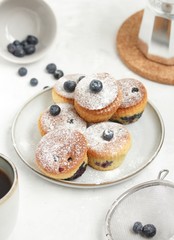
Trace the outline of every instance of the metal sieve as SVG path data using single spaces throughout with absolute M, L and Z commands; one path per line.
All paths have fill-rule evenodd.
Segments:
M 142 240 L 146 239 L 142 235 L 134 233 L 132 229 L 134 223 L 138 221 L 143 223 L 143 225 L 148 224 L 153 224 L 157 230 L 156 235 L 151 239 L 156 240 L 174 240 L 174 185 L 172 182 L 164 180 L 169 171 L 167 170 L 160 171 L 157 179 L 140 184 L 130 189 L 124 193 L 113 203 L 106 216 L 105 224 L 105 228 L 106 238 L 109 240 Z

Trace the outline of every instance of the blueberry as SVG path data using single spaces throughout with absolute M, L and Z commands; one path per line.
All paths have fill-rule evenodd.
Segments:
M 146 237 L 147 238 L 151 238 L 156 235 L 156 227 L 152 224 L 147 224 L 143 226 L 142 231 L 142 235 Z
M 138 92 L 140 90 L 136 87 L 133 87 L 132 90 L 132 92 Z
M 16 40 L 12 43 L 16 46 L 21 45 L 21 42 L 17 40 Z
M 20 67 L 22 68 L 19 68 L 18 72 L 19 76 L 25 76 L 27 73 L 27 69 L 24 67 Z
M 38 80 L 36 78 L 32 78 L 30 81 L 30 85 L 32 86 L 36 86 L 38 84 Z
M 115 133 L 111 130 L 107 129 L 106 131 L 105 129 L 102 136 L 104 140 L 109 141 L 113 138 L 114 134 Z
M 14 56 L 19 57 L 24 57 L 25 56 L 25 52 L 21 45 L 17 45 L 15 51 L 13 53 Z
M 64 74 L 62 70 L 55 70 L 54 75 L 55 80 L 56 79 L 60 79 Z
M 11 43 L 7 45 L 7 48 L 10 53 L 14 53 L 15 49 L 16 51 L 16 46 L 12 43 Z
M 24 48 L 28 46 L 29 45 L 27 41 L 25 40 L 24 39 L 21 43 L 21 44 Z
M 103 87 L 102 82 L 99 80 L 95 80 L 95 79 L 91 81 L 90 86 L 90 90 L 95 93 L 97 93 L 101 91 Z
M 135 222 L 133 226 L 133 231 L 136 233 L 142 233 L 143 226 L 141 222 Z
M 51 115 L 54 116 L 56 116 L 60 113 L 61 109 L 58 105 L 54 104 L 56 105 L 51 105 L 49 110 Z
M 34 45 L 38 44 L 39 40 L 38 42 L 38 38 L 32 35 L 28 35 L 26 39 L 26 41 L 30 44 Z
M 33 54 L 36 50 L 35 45 L 29 44 L 30 45 L 26 45 L 24 48 L 25 53 L 28 55 Z
M 56 72 L 57 66 L 53 63 L 51 63 L 47 65 L 46 68 L 47 72 L 51 74 L 54 74 L 55 70 Z
M 77 84 L 76 83 L 75 81 L 69 80 L 67 81 L 65 81 L 63 86 L 64 86 L 65 91 L 71 93 L 72 91 L 73 93 L 75 89 Z

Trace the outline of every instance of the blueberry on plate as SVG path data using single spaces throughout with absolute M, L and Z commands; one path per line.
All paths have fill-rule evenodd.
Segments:
M 133 228 L 132 227 L 133 232 L 138 233 L 142 233 L 143 226 L 142 223 L 137 221 L 137 222 L 134 223 Z
M 27 69 L 24 67 L 20 67 L 22 68 L 19 68 L 18 72 L 19 76 L 25 76 L 27 73 Z
M 12 43 L 11 43 L 7 45 L 8 52 L 9 52 L 13 54 L 15 52 L 16 48 L 16 46 Z
M 90 90 L 95 93 L 97 93 L 101 91 L 103 87 L 103 85 L 101 81 L 99 80 L 95 80 L 95 79 L 91 81 L 90 84 Z
M 75 81 L 69 80 L 67 81 L 65 81 L 63 86 L 64 86 L 65 91 L 70 93 L 74 92 L 75 89 L 77 84 L 76 83 Z
M 114 132 L 112 130 L 108 129 L 104 130 L 104 131 L 102 136 L 104 140 L 109 141 L 113 138 L 114 134 Z
M 57 68 L 56 64 L 52 63 L 51 63 L 47 65 L 46 68 L 47 72 L 51 74 L 55 74 L 53 73 L 55 72 Z
M 49 110 L 51 115 L 54 116 L 56 116 L 60 113 L 61 109 L 58 105 L 54 104 L 56 105 L 51 105 Z
M 13 53 L 14 56 L 19 57 L 24 57 L 25 56 L 25 52 L 22 46 L 21 45 L 17 45 L 15 51 Z
M 55 70 L 54 75 L 55 80 L 56 79 L 61 79 L 59 78 L 63 77 L 64 74 L 62 70 Z
M 37 37 L 32 35 L 28 35 L 26 39 L 26 41 L 30 44 L 35 45 L 39 43 L 37 42 L 39 42 Z
M 38 79 L 34 78 L 33 77 L 30 81 L 30 85 L 32 86 L 36 86 L 38 83 Z
M 12 43 L 16 46 L 21 45 L 21 42 L 18 40 L 16 40 Z
M 35 45 L 29 44 L 24 47 L 23 48 L 26 54 L 28 55 L 33 54 L 36 50 Z
M 143 226 L 142 231 L 142 235 L 146 237 L 147 238 L 151 238 L 155 236 L 156 234 L 156 227 L 152 224 L 147 224 Z

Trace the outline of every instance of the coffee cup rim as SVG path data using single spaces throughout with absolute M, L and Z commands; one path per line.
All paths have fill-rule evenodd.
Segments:
M 0 205 L 6 201 L 12 196 L 16 189 L 18 184 L 18 175 L 17 170 L 14 164 L 9 158 L 4 155 L 0 153 L 0 158 L 4 160 L 11 168 L 14 174 L 14 179 L 12 185 L 10 189 L 0 200 Z

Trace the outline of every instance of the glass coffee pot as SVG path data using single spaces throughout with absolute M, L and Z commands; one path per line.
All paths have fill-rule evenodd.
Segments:
M 174 65 L 174 0 L 148 0 L 148 2 L 144 12 L 139 32 L 138 39 L 138 46 L 142 53 L 149 59 L 156 62 L 167 65 Z

